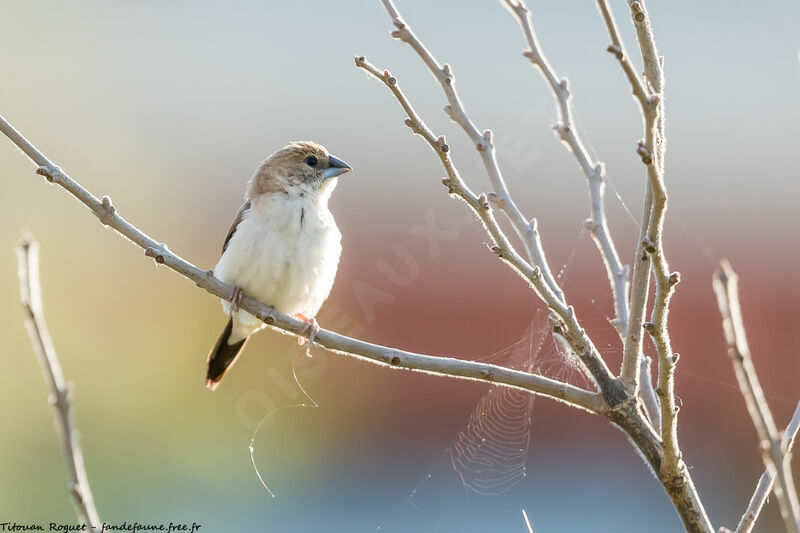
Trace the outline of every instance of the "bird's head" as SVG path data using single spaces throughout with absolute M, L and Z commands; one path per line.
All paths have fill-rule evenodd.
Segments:
M 350 166 L 340 159 L 328 153 L 324 146 L 309 141 L 297 141 L 291 143 L 268 157 L 260 166 L 252 178 L 248 187 L 248 197 L 278 192 L 286 194 L 307 194 L 328 196 L 335 186 L 338 176 L 351 170 Z

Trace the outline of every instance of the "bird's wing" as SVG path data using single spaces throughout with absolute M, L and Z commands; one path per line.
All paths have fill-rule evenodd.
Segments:
M 222 253 L 226 252 L 227 247 L 239 224 L 244 218 L 244 214 L 251 206 L 251 202 L 248 200 L 242 204 L 237 213 L 229 229 L 224 242 L 222 249 Z

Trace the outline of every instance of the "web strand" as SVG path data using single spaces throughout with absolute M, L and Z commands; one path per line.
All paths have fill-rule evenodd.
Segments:
M 310 403 L 301 403 L 284 406 L 274 409 L 265 415 L 256 426 L 251 436 L 249 447 L 250 460 L 255 473 L 260 483 L 272 498 L 276 498 L 276 493 L 272 491 L 264 479 L 256 463 L 255 456 L 255 442 L 257 435 L 264 423 L 271 419 L 279 413 L 286 410 L 291 409 L 308 407 L 309 408 L 318 408 L 319 406 L 313 398 L 307 392 L 300 382 L 296 372 L 296 368 L 297 356 L 292 360 L 292 374 L 296 385 L 305 397 Z

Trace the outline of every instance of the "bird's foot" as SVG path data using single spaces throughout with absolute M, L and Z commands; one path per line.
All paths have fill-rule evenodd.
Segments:
M 244 294 L 242 288 L 238 286 L 234 286 L 229 299 L 230 302 L 229 315 L 232 318 L 235 313 L 239 310 L 239 305 L 241 301 Z
M 297 313 L 293 316 L 303 321 L 305 325 L 301 333 L 305 332 L 306 330 L 310 329 L 307 345 L 305 337 L 298 337 L 298 345 L 306 345 L 306 355 L 311 357 L 311 348 L 317 335 L 320 330 L 318 323 L 314 317 L 309 318 L 301 313 Z

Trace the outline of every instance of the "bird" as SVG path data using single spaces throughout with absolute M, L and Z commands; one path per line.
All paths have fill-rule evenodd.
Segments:
M 227 233 L 220 258 L 212 272 L 217 278 L 233 287 L 230 299 L 222 299 L 222 308 L 229 318 L 222 332 L 210 351 L 207 359 L 206 386 L 214 391 L 225 374 L 237 360 L 251 335 L 265 327 L 262 321 L 238 307 L 243 293 L 286 314 L 303 320 L 309 332 L 307 354 L 319 329 L 315 317 L 332 289 L 341 254 L 341 235 L 328 205 L 339 176 L 352 170 L 348 164 L 328 152 L 324 146 L 310 141 L 294 141 L 272 154 L 260 164 L 248 182 L 244 199 Z

